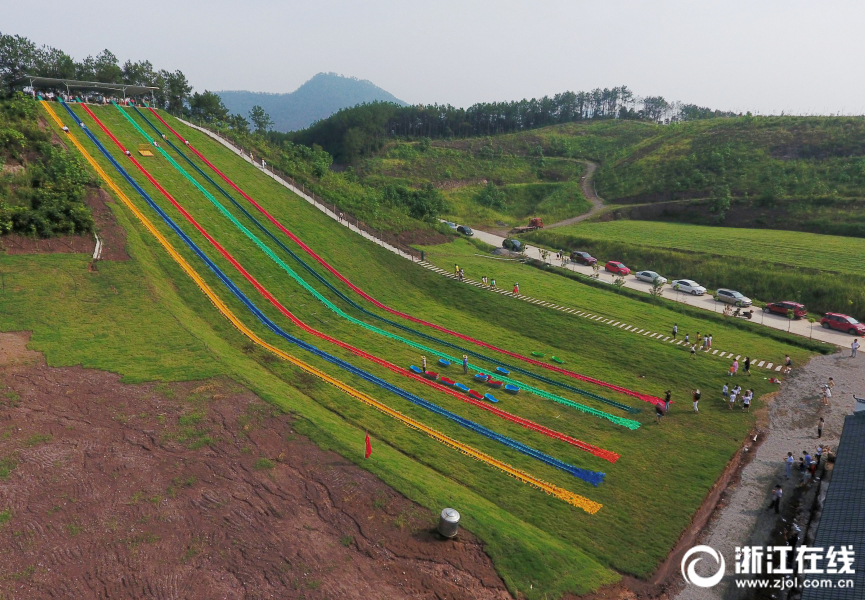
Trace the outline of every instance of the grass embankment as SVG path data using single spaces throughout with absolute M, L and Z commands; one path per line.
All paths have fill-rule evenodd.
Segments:
M 646 411 L 638 417 L 645 425 L 634 433 L 524 395 L 506 400 L 503 408 L 623 454 L 615 466 L 494 419 L 449 397 L 434 395 L 404 379 L 399 384 L 477 421 L 573 463 L 608 472 L 607 481 L 597 490 L 445 422 L 299 351 L 293 353 L 424 422 L 526 470 L 605 504 L 601 512 L 591 517 L 443 447 L 254 350 L 216 312 L 168 258 L 114 206 L 124 226 L 137 233 L 129 239 L 132 260 L 127 266 L 136 277 L 129 286 L 157 290 L 148 303 L 155 313 L 164 310 L 183 328 L 174 339 L 196 336 L 206 344 L 200 355 L 206 364 L 240 380 L 271 401 L 297 413 L 303 433 L 357 461 L 414 500 L 435 510 L 446 504 L 463 508 L 466 526 L 481 536 L 511 590 L 535 597 L 556 596 L 567 590 L 584 592 L 617 578 L 608 567 L 645 576 L 662 560 L 753 422 L 751 415 L 731 414 L 711 392 L 723 382 L 723 365 L 717 360 L 684 361 L 676 349 L 445 280 L 356 237 L 203 135 L 180 127 L 181 131 L 244 188 L 338 268 L 385 302 L 502 346 L 523 351 L 546 350 L 564 358 L 575 370 L 653 393 L 673 388 L 677 414 L 658 427 Z M 228 249 L 300 317 L 332 334 L 400 364 L 417 363 L 418 353 L 337 321 L 254 248 L 160 157 L 144 162 Z M 69 330 L 64 347 L 45 345 L 53 364 L 69 364 L 100 350 L 89 329 Z M 155 378 L 166 378 L 166 369 L 141 357 L 138 344 L 131 339 L 121 357 L 107 356 L 100 367 Z M 677 315 L 594 289 L 599 302 L 608 304 L 635 321 L 647 313 L 658 319 L 677 319 Z M 807 353 L 737 330 L 737 347 L 767 358 L 789 351 L 798 363 Z M 97 111 L 130 148 L 142 140 L 112 107 Z M 120 299 L 108 293 L 86 308 L 72 298 L 71 323 L 86 313 L 97 314 Z M 2 321 L 4 329 L 32 327 L 35 341 L 52 330 L 52 322 L 20 324 L 21 317 Z M 692 384 L 707 390 L 701 415 L 687 413 L 687 395 Z M 374 460 L 360 461 L 363 428 L 368 428 L 379 441 Z M 221 259 L 215 259 L 270 316 L 284 324 Z M 150 344 L 153 352 L 172 355 L 172 339 L 154 326 L 161 336 Z M 33 297 L 26 291 L 36 285 L 24 279 L 13 301 L 33 309 Z M 20 278 L 41 276 L 18 268 L 16 257 L 3 257 Z M 79 287 L 107 272 L 86 274 L 82 263 Z M 184 253 L 213 285 L 215 279 L 184 249 Z M 751 382 L 759 394 L 769 390 L 769 384 L 756 377 Z M 468 256 L 458 258 L 470 274 L 475 272 Z M 178 213 L 160 197 L 157 201 L 176 218 Z M 703 327 L 698 318 L 680 327 Z M 238 304 L 224 295 L 232 308 L 242 314 Z M 665 467 L 659 469 L 656 456 L 665 456 Z M 717 341 L 725 332 L 711 325 Z M 392 381 L 394 376 L 362 365 Z M 138 308 L 130 318 L 149 313 Z
M 527 234 L 526 239 L 546 247 L 587 250 L 602 261 L 612 259 L 621 260 L 635 270 L 652 269 L 671 279 L 687 277 L 695 279 L 708 288 L 730 287 L 763 302 L 790 300 L 804 303 L 812 313 L 841 312 L 865 319 L 865 259 L 865 241 L 843 237 L 795 232 L 714 227 L 621 220 L 604 223 L 585 223 Z

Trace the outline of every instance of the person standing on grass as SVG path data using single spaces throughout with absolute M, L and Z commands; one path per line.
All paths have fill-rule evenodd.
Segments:
M 824 418 L 820 417 L 817 427 L 818 439 L 822 437 L 822 435 L 824 424 Z
M 672 329 L 672 336 L 674 340 L 676 340 L 678 331 L 678 327 L 675 323 Z
M 701 393 L 699 389 L 694 390 L 694 391 L 692 395 L 693 403 L 693 408 L 695 413 L 699 413 L 698 404 L 699 401 L 701 397 Z
M 749 412 L 750 406 L 752 400 L 753 394 L 753 390 L 747 390 L 743 397 L 743 412 Z
M 459 264 L 455 264 L 454 274 L 457 276 L 459 275 L 460 269 L 458 265 Z
M 669 411 L 669 409 L 671 401 L 671 389 L 670 391 L 669 389 L 665 391 L 664 408 L 665 413 Z
M 702 347 L 704 351 L 708 351 L 708 336 L 707 336 L 703 338 L 703 342 Z
M 783 492 L 781 484 L 776 485 L 772 493 L 772 500 L 767 510 L 770 510 L 774 508 L 775 513 L 779 515 L 779 507 Z
M 521 294 L 520 293 L 520 290 L 518 282 L 514 284 L 513 293 L 517 295 Z
M 467 355 L 463 354 L 462 361 L 464 374 L 467 374 L 468 368 L 468 360 Z
M 860 345 L 857 338 L 852 342 L 851 347 L 851 358 L 855 358 L 857 355 Z
M 494 290 L 497 289 L 495 280 L 494 277 L 491 281 L 490 287 Z
M 665 413 L 664 409 L 661 403 L 656 403 L 655 406 L 657 423 L 660 424 L 663 417 L 664 417 Z
M 792 472 L 792 468 L 795 461 L 794 456 L 793 458 L 792 452 L 788 452 L 785 461 L 785 479 L 789 480 Z
M 696 358 L 696 344 L 692 345 L 691 344 L 690 351 L 691 358 Z
M 696 339 L 697 345 L 701 345 L 702 341 L 702 337 L 700 333 L 701 332 L 697 332 Z
M 688 344 L 690 343 L 689 338 L 689 333 L 686 333 L 685 339 L 685 343 Z
M 734 387 L 731 392 L 729 398 L 729 409 L 732 410 L 737 398 L 737 389 Z
M 733 375 L 735 376 L 737 374 L 739 366 L 738 360 L 735 360 L 735 358 L 732 364 L 733 370 Z
M 427 361 L 426 356 L 422 356 L 422 370 L 425 374 L 427 371 Z
M 751 376 L 750 368 L 751 362 L 750 358 L 746 356 L 744 362 L 744 372 L 749 376 Z
M 726 401 L 729 397 L 729 389 L 727 384 L 725 383 L 722 388 L 722 396 Z
M 713 338 L 713 337 L 710 333 L 708 336 L 708 346 L 711 351 L 712 346 Z

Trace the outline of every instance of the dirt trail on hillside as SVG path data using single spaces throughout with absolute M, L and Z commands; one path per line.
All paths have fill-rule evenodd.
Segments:
M 208 599 L 227 598 L 465 598 L 502 599 L 510 597 L 479 542 L 465 531 L 454 541 L 440 541 L 431 532 L 435 515 L 402 497 L 369 473 L 293 432 L 292 419 L 230 380 L 163 384 L 123 385 L 115 374 L 80 368 L 49 368 L 40 354 L 26 350 L 27 334 L 0 334 L 0 554 L 0 597 L 12 599 L 43 598 L 105 599 L 110 598 Z
M 586 165 L 586 170 L 585 175 L 581 178 L 580 183 L 584 195 L 590 202 L 592 206 L 589 212 L 545 226 L 545 228 L 553 228 L 560 227 L 577 223 L 587 219 L 599 213 L 604 207 L 603 200 L 596 194 L 594 183 L 594 175 L 598 167 L 597 163 L 586 160 L 581 161 Z

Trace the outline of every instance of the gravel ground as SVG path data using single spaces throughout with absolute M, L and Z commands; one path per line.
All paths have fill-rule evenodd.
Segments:
M 788 482 L 784 480 L 784 459 L 789 451 L 798 459 L 803 450 L 814 451 L 818 442 L 816 426 L 821 415 L 825 420 L 822 443 L 837 448 L 845 416 L 852 413 L 854 403 L 852 393 L 865 394 L 865 357 L 850 358 L 848 349 L 834 355 L 814 357 L 804 368 L 795 370 L 783 383 L 768 409 L 768 436 L 759 447 L 753 460 L 743 469 L 740 482 L 730 491 L 728 504 L 720 510 L 708 527 L 700 542 L 721 551 L 727 562 L 725 578 L 718 586 L 706 589 L 687 584 L 677 596 L 675 600 L 716 600 L 736 598 L 737 594 L 730 588 L 734 575 L 733 559 L 735 546 L 766 543 L 776 522 L 776 514 L 767 510 L 773 486 L 781 482 L 784 492 L 782 503 L 788 501 L 799 478 L 795 473 Z M 819 389 L 832 376 L 836 384 L 828 407 L 821 404 Z M 709 575 L 717 569 L 716 564 L 708 557 L 698 563 L 697 574 Z

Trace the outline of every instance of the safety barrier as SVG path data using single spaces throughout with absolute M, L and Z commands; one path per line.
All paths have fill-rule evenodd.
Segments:
M 147 108 L 179 139 L 185 143 L 192 151 L 227 183 L 246 199 L 281 231 L 353 291 L 377 307 L 407 320 L 433 328 L 458 338 L 549 370 L 619 392 L 653 404 L 660 402 L 660 398 L 647 394 L 643 394 L 630 389 L 580 374 L 517 354 L 427 321 L 412 316 L 389 307 L 366 293 L 350 281 L 286 228 L 217 168 L 162 118 L 151 106 Z
M 314 289 L 277 256 L 217 201 L 213 196 L 182 170 L 171 157 L 166 154 L 167 158 L 201 191 L 215 207 L 300 285 L 337 315 L 363 328 L 383 336 L 408 345 L 424 353 L 428 353 L 453 362 L 461 362 L 457 359 L 442 352 L 415 342 L 368 324 L 351 316 L 344 312 Z M 630 429 L 637 429 L 640 425 L 638 421 L 622 418 L 566 399 L 546 391 L 506 378 L 501 379 L 519 386 L 538 396 L 612 422 Z M 153 144 L 153 139 L 143 131 L 132 118 L 118 107 L 130 122 Z M 579 392 L 603 400 L 607 400 L 594 394 L 573 388 Z M 488 372 L 480 366 L 470 365 L 473 369 Z M 162 151 L 158 144 L 154 144 L 156 148 Z
M 244 325 L 210 288 L 203 279 L 172 246 L 168 241 L 140 211 L 95 161 L 67 128 L 67 137 L 117 196 L 159 242 L 180 267 L 184 270 L 214 305 L 240 332 L 254 343 L 369 406 L 391 417 L 409 427 L 422 432 L 439 442 L 472 458 L 500 470 L 522 482 L 533 486 L 590 514 L 594 514 L 602 508 L 601 504 L 537 478 L 439 432 L 386 406 L 373 398 L 349 386 L 266 342 Z M 60 129 L 65 129 L 62 122 L 47 102 L 40 102 Z M 95 143 L 100 144 L 73 114 L 73 118 L 85 131 Z M 120 166 L 108 156 L 116 169 Z
M 202 259 L 214 273 L 263 325 L 282 338 L 323 359 L 410 402 L 448 419 L 469 430 L 477 433 L 551 466 L 555 467 L 596 486 L 603 482 L 604 474 L 573 466 L 438 406 L 411 393 L 287 333 L 262 312 L 235 284 L 168 216 L 124 170 L 122 174 L 159 214 L 169 227 L 180 235 L 186 245 Z M 131 161 L 136 167 L 232 265 L 252 283 L 260 293 L 273 303 L 277 303 L 276 299 L 265 289 L 216 241 L 192 217 L 132 155 L 86 105 L 80 105 L 103 131 Z M 82 127 L 92 139 L 97 140 L 81 121 Z M 74 112 L 63 102 L 64 106 L 74 118 Z M 100 150 L 108 153 L 100 143 Z M 108 152 L 109 160 L 116 162 Z

